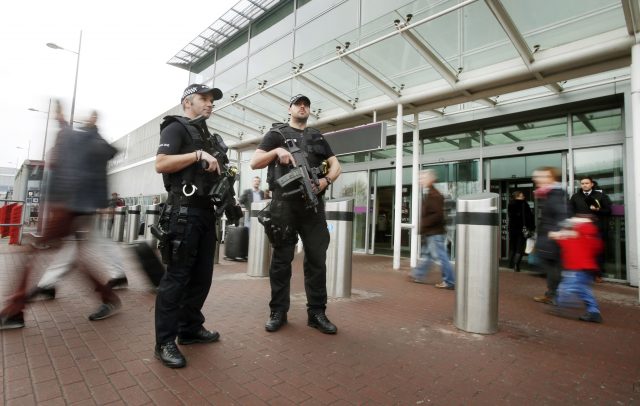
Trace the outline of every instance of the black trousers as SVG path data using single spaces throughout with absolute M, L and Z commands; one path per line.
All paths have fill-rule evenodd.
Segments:
M 312 209 L 305 209 L 303 201 L 281 201 L 274 197 L 270 207 L 274 224 L 287 224 L 292 225 L 302 240 L 304 247 L 304 281 L 307 300 L 307 308 L 309 312 L 325 311 L 327 302 L 326 277 L 326 253 L 330 238 L 327 226 L 323 200 L 317 207 L 317 213 Z M 287 243 L 274 245 L 273 254 L 269 271 L 271 291 L 271 300 L 269 304 L 271 311 L 288 311 L 290 307 L 290 281 L 292 273 L 292 268 L 291 264 L 295 253 L 295 242 L 291 241 Z
M 206 320 L 201 310 L 211 288 L 216 237 L 215 228 L 215 217 L 212 209 L 189 208 L 184 229 L 184 235 L 176 237 L 181 243 L 158 287 L 156 302 L 155 315 L 156 342 L 160 344 L 175 341 L 176 337 L 183 333 L 190 333 L 198 331 Z M 177 232 L 178 209 L 177 207 L 171 212 L 170 232 Z
M 547 291 L 545 292 L 545 296 L 552 298 L 556 297 L 558 287 L 561 281 L 561 267 L 560 260 L 555 258 L 539 258 L 539 266 L 543 272 L 546 272 Z
M 523 256 L 526 244 L 526 239 L 523 234 L 521 230 L 509 230 L 509 266 L 514 267 L 515 265 L 519 265 L 522 256 Z

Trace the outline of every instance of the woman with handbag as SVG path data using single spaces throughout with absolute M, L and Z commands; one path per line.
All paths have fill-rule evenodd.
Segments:
M 513 268 L 515 272 L 520 272 L 520 264 L 525 248 L 527 238 L 531 237 L 535 229 L 534 217 L 522 191 L 517 190 L 512 193 L 510 202 L 508 206 L 508 224 L 509 246 L 509 268 Z

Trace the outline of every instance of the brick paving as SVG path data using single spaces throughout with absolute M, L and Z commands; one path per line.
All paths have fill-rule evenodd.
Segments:
M 305 300 L 300 255 L 295 260 L 289 324 L 276 333 L 268 333 L 262 328 L 268 315 L 269 279 L 246 276 L 246 263 L 223 261 L 215 267 L 213 288 L 204 308 L 208 327 L 219 330 L 222 337 L 219 343 L 181 347 L 189 360 L 186 369 L 170 370 L 153 358 L 154 295 L 136 268 L 131 264 L 129 289 L 118 291 L 124 305 L 120 314 L 102 321 L 90 322 L 86 316 L 99 304 L 80 275 L 69 275 L 58 287 L 56 300 L 33 303 L 26 312 L 26 328 L 0 332 L 0 356 L 2 360 L 0 396 L 4 405 L 181 405 L 443 405 L 474 404 L 623 405 L 640 404 L 640 310 L 637 288 L 607 283 L 595 286 L 605 322 L 599 325 L 559 318 L 546 313 L 548 306 L 531 301 L 531 297 L 544 291 L 544 278 L 528 273 L 500 271 L 499 332 L 490 336 L 462 332 L 453 325 L 454 292 L 407 281 L 408 261 L 402 260 L 402 270 L 393 272 L 391 257 L 353 255 L 353 296 L 349 299 L 334 299 L 329 302 L 328 317 L 340 328 L 336 336 L 328 336 L 306 326 Z M 20 258 L 21 247 L 0 246 L 0 290 L 5 297 L 12 284 L 12 269 Z M 430 282 L 437 282 L 437 274 L 432 272 Z M 45 264 L 48 254 L 45 250 L 41 259 Z

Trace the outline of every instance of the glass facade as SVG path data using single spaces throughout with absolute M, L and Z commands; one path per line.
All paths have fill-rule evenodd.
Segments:
M 287 122 L 287 101 L 292 94 L 303 93 L 311 98 L 313 114 L 309 124 L 324 131 L 393 118 L 399 100 L 409 112 L 420 115 L 420 162 L 441 171 L 442 187 L 453 196 L 461 190 L 483 191 L 493 183 L 528 177 L 532 168 L 540 165 L 550 156 L 561 157 L 568 181 L 588 171 L 585 148 L 625 148 L 623 102 L 607 107 L 585 106 L 586 95 L 580 108 L 564 107 L 574 91 L 579 92 L 586 87 L 612 83 L 609 95 L 625 93 L 616 86 L 629 71 L 613 62 L 622 54 L 606 55 L 609 49 L 622 49 L 622 40 L 629 42 L 629 29 L 639 25 L 626 19 L 620 0 L 542 0 L 536 1 L 500 0 L 514 26 L 502 26 L 490 2 L 478 1 L 466 4 L 458 0 L 349 0 L 331 1 L 294 0 L 246 2 L 247 13 L 236 13 L 226 24 L 211 25 L 231 34 L 221 41 L 188 45 L 178 59 L 189 61 L 189 52 L 199 57 L 189 63 L 170 61 L 174 65 L 190 70 L 190 81 L 212 84 L 223 89 L 225 97 L 216 103 L 216 110 L 210 126 L 227 138 L 246 139 L 261 136 L 275 122 Z M 391 171 L 378 169 L 395 159 L 395 146 L 390 144 L 382 150 L 339 156 L 345 169 L 338 193 L 354 193 L 368 189 L 365 221 L 358 220 L 357 246 L 366 245 L 366 224 L 374 224 L 379 202 L 375 201 L 396 186 Z M 247 187 L 252 177 L 263 172 L 250 170 L 244 152 L 241 158 L 241 187 Z M 403 181 L 402 203 L 411 202 L 410 177 Z M 403 162 L 408 163 L 414 147 L 412 142 L 403 143 Z M 506 33 L 511 28 L 524 40 L 524 51 L 518 52 L 519 43 Z M 516 110 L 530 100 L 541 100 L 532 108 Z M 618 256 L 612 262 L 615 269 L 626 262 Z M 411 127 L 405 126 L 404 140 L 411 140 Z M 549 73 L 564 81 L 549 84 Z M 120 162 L 130 162 L 132 154 L 122 154 Z M 562 107 L 552 111 L 546 101 Z M 524 143 L 526 154 L 515 149 Z M 559 96 L 548 90 L 562 88 Z M 600 59 L 584 56 L 596 52 Z M 612 271 L 615 278 L 625 276 Z M 366 176 L 361 172 L 369 164 Z M 612 194 L 622 193 L 614 188 Z
M 620 108 L 584 113 L 577 113 L 572 116 L 572 135 L 575 136 L 586 135 L 599 132 L 620 131 L 622 130 L 622 113 Z
M 438 176 L 436 187 L 445 195 L 448 222 L 447 229 L 451 257 L 455 260 L 455 200 L 461 195 L 481 192 L 488 184 L 490 191 L 500 194 L 502 202 L 501 223 L 501 258 L 506 261 L 509 249 L 508 244 L 506 206 L 513 190 L 522 190 L 535 210 L 534 186 L 530 176 L 535 169 L 543 166 L 564 167 L 563 180 L 574 179 L 575 184 L 568 190 L 579 190 L 579 176 L 590 175 L 597 179 L 601 189 L 610 196 L 614 206 L 608 229 L 606 257 L 606 277 L 617 280 L 626 280 L 625 238 L 622 145 L 573 149 L 569 160 L 569 135 L 580 137 L 614 133 L 622 134 L 622 108 L 614 108 L 587 112 L 577 111 L 546 119 L 516 122 L 498 127 L 482 129 L 482 124 L 477 125 L 479 129 L 421 138 L 420 142 L 421 160 L 442 153 L 466 150 L 477 155 L 476 159 L 422 165 L 422 169 L 429 168 L 435 170 Z M 386 148 L 376 151 L 342 155 L 338 157 L 346 172 L 340 178 L 336 197 L 357 196 L 360 206 L 354 249 L 365 250 L 366 224 L 370 224 L 369 231 L 369 252 L 391 255 L 393 248 L 393 233 L 395 198 L 395 169 L 371 170 L 370 188 L 372 197 L 367 210 L 365 190 L 366 171 L 348 172 L 349 164 L 361 163 L 395 158 L 395 146 L 388 141 Z M 566 141 L 557 151 L 555 144 L 546 152 L 480 159 L 483 149 L 516 143 L 521 145 L 542 140 L 559 138 Z M 411 213 L 411 169 L 406 166 L 403 170 L 402 197 L 403 212 Z M 406 257 L 410 255 L 409 230 L 402 229 L 401 254 Z M 412 143 L 404 143 L 404 156 L 410 155 L 413 148 Z M 481 175 L 481 161 L 485 166 L 485 172 Z M 572 162 L 574 167 L 568 167 L 566 162 Z
M 510 144 L 526 141 L 541 140 L 562 137 L 566 137 L 568 132 L 566 116 L 557 118 L 544 120 L 533 122 L 523 123 L 485 130 L 484 143 L 485 146 Z

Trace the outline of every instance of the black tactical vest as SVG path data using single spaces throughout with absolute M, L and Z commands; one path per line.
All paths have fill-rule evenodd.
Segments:
M 307 153 L 307 162 L 314 168 L 319 168 L 323 160 L 327 158 L 328 152 L 325 147 L 326 143 L 323 138 L 321 132 L 316 129 L 308 127 L 301 133 L 295 130 L 287 124 L 276 124 L 269 130 L 278 134 L 283 138 L 280 147 L 287 149 L 285 139 L 294 139 L 299 148 Z M 291 169 L 287 166 L 281 165 L 275 160 L 268 165 L 267 180 L 270 190 L 274 190 L 278 187 L 275 180 L 288 173 Z M 289 188 L 294 189 L 298 186 L 293 184 L 285 190 L 286 192 Z
M 173 122 L 179 122 L 190 136 L 182 138 L 189 140 L 183 144 L 179 153 L 182 154 L 202 150 L 214 156 L 218 161 L 221 167 L 229 162 L 226 153 L 228 149 L 221 137 L 217 134 L 210 134 L 204 120 L 195 122 L 184 117 L 180 116 L 165 116 L 160 127 L 161 131 Z M 165 188 L 170 194 L 183 195 L 183 189 L 192 192 L 192 186 L 197 187 L 193 196 L 206 196 L 213 186 L 221 179 L 217 173 L 205 172 L 201 161 L 193 164 L 176 173 L 167 174 L 163 174 L 163 180 Z

